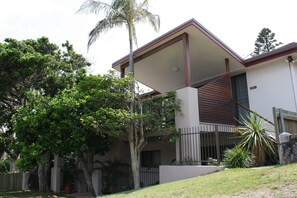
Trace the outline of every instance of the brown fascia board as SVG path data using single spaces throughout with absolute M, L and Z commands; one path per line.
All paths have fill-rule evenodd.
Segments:
M 202 25 L 194 19 L 190 19 L 190 20 L 184 23 L 170 31 L 157 38 L 145 45 L 141 47 L 134 51 L 134 55 L 136 55 L 149 48 L 168 38 L 173 35 L 178 33 L 179 32 L 192 25 L 195 27 L 205 35 L 233 57 L 242 64 L 243 64 L 243 59 L 236 53 L 219 39 Z M 128 61 L 129 55 L 125 56 L 112 64 L 113 69 L 116 65 L 121 64 L 121 65 L 126 62 Z
M 254 65 L 262 63 L 276 58 L 291 54 L 292 53 L 297 52 L 297 43 L 293 42 L 281 47 L 276 49 L 272 51 L 268 52 L 264 54 L 259 55 L 245 60 L 244 63 L 245 66 L 248 67 L 254 66 Z

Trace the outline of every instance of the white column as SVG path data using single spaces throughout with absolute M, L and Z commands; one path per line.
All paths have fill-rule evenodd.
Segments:
M 61 168 L 63 165 L 63 158 L 62 158 L 57 155 L 55 155 L 54 158 L 54 166 L 55 167 L 51 168 L 51 190 L 56 193 L 60 193 L 61 185 Z
M 176 115 L 175 124 L 177 129 L 180 128 L 185 128 L 198 126 L 199 122 L 199 118 L 198 99 L 198 90 L 195 88 L 190 87 L 186 87 L 176 91 L 176 95 L 179 100 L 181 100 L 181 107 L 180 105 L 181 112 Z
M 28 190 L 29 188 L 28 184 L 29 180 L 29 173 L 25 172 L 23 173 L 22 174 L 22 190 Z
M 96 195 L 100 195 L 102 190 L 102 174 L 100 170 L 95 170 L 94 172 L 93 170 L 92 179 L 93 185 Z
M 179 100 L 181 100 L 181 107 L 180 105 L 181 112 L 177 113 L 175 120 L 176 127 L 177 131 L 180 128 L 184 129 L 186 128 L 190 128 L 197 127 L 199 124 L 199 117 L 198 96 L 198 90 L 194 88 L 189 87 L 185 87 L 176 91 L 176 95 Z M 183 156 L 183 154 L 180 154 L 180 146 L 183 148 L 190 145 L 186 145 L 185 142 L 180 142 L 180 138 L 176 142 L 176 161 L 180 161 L 184 160 L 179 158 L 189 157 L 196 161 L 200 161 L 201 159 L 201 150 L 200 146 L 196 147 L 197 148 L 196 152 L 192 152 L 193 156 Z M 192 145 L 194 148 L 194 143 L 199 143 L 200 145 L 200 135 L 198 134 L 194 137 L 192 138 L 196 138 L 196 141 L 190 141 L 193 143 Z

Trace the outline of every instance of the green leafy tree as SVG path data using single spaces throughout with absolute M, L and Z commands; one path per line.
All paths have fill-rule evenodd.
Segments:
M 241 146 L 242 147 L 252 152 L 252 153 L 255 157 L 255 165 L 257 166 L 261 166 L 265 165 L 266 157 L 268 156 L 275 157 L 276 153 L 275 148 L 275 140 L 266 133 L 265 128 L 263 128 L 263 119 L 259 118 L 256 113 L 252 113 L 254 114 L 248 115 L 247 114 L 246 118 L 242 117 L 242 122 L 245 127 L 247 128 L 243 129 L 245 130 L 239 131 L 243 137 L 243 138 L 240 144 Z
M 129 45 L 130 49 L 129 58 L 129 70 L 133 80 L 132 80 L 130 88 L 131 96 L 131 100 L 129 109 L 132 115 L 135 113 L 136 109 L 135 84 L 134 77 L 133 42 L 137 45 L 137 41 L 135 24 L 142 22 L 149 22 L 156 31 L 159 31 L 160 21 L 159 16 L 152 13 L 148 11 L 149 0 L 145 0 L 139 3 L 135 0 L 112 0 L 111 4 L 108 4 L 101 1 L 90 0 L 86 0 L 82 5 L 78 11 L 84 13 L 95 13 L 93 14 L 104 13 L 106 17 L 97 23 L 95 27 L 89 34 L 89 38 L 88 47 L 97 40 L 100 34 L 116 27 L 126 26 L 128 30 Z M 140 188 L 139 171 L 139 161 L 140 151 L 144 145 L 143 128 L 139 134 L 135 127 L 138 123 L 131 123 L 130 128 L 128 131 L 128 139 L 130 147 L 131 159 L 132 170 L 134 183 L 134 188 L 136 189 Z M 142 113 L 141 109 L 139 113 Z
M 89 65 L 83 56 L 74 52 L 72 45 L 68 42 L 62 45 L 62 49 L 50 42 L 45 36 L 36 40 L 31 39 L 20 41 L 13 39 L 5 39 L 5 43 L 0 43 L 0 78 L 1 82 L 0 87 L 0 112 L 2 116 L 0 118 L 0 125 L 2 128 L 0 135 L 0 145 L 5 152 L 14 160 L 18 158 L 20 150 L 23 149 L 15 137 L 13 128 L 14 122 L 12 117 L 19 107 L 26 107 L 29 102 L 29 97 L 33 92 L 37 95 L 51 97 L 59 93 L 63 90 L 73 87 L 79 80 L 85 76 L 85 67 Z M 50 167 L 42 165 L 46 163 L 37 163 L 40 165 L 38 168 L 40 186 L 40 191 L 47 191 L 46 173 Z M 40 153 L 30 151 L 36 150 L 37 145 L 26 148 L 28 154 L 37 155 Z M 50 156 L 46 152 L 38 162 L 49 161 Z
M 85 75 L 85 67 L 90 65 L 83 56 L 74 52 L 72 45 L 68 42 L 62 45 L 63 49 L 59 49 L 57 45 L 50 43 L 46 37 L 43 37 L 36 40 L 31 40 L 31 39 L 20 41 L 13 39 L 5 39 L 4 43 L 0 43 L 0 115 L 0 125 L 2 129 L 0 133 L 0 147 L 14 160 L 18 158 L 18 150 L 15 146 L 17 143 L 14 137 L 13 124 L 11 117 L 20 106 L 27 106 L 28 100 L 27 91 L 33 91 L 45 96 L 53 96 L 65 89 L 71 87 Z
M 275 37 L 275 33 L 273 33 L 270 29 L 266 28 L 263 28 L 259 33 L 257 38 L 255 42 L 255 45 L 254 54 L 257 55 L 261 54 L 266 53 L 273 50 L 278 46 L 282 44 L 281 42 L 277 42 L 277 40 L 273 37 Z
M 123 103 L 128 98 L 126 90 L 128 89 L 130 82 L 128 78 L 116 78 L 111 74 L 101 76 L 91 76 L 83 78 L 74 88 L 65 91 L 52 97 L 48 97 L 37 95 L 33 95 L 30 99 L 28 105 L 20 108 L 15 116 L 15 129 L 17 138 L 22 148 L 21 155 L 18 165 L 24 170 L 32 169 L 37 164 L 45 164 L 50 163 L 46 159 L 47 154 L 57 154 L 61 156 L 66 156 L 70 154 L 78 159 L 85 177 L 88 188 L 94 197 L 96 196 L 93 188 L 91 176 L 93 171 L 89 168 L 93 160 L 91 160 L 89 166 L 84 156 L 88 153 L 89 159 L 93 159 L 94 154 L 99 154 L 103 155 L 109 148 L 110 142 L 110 137 L 118 134 L 126 119 L 129 119 L 129 113 L 122 109 Z

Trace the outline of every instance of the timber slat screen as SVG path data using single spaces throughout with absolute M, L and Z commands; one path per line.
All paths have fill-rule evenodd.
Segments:
M 231 83 L 230 79 L 226 74 L 213 81 L 199 88 L 198 89 L 198 97 L 199 113 L 200 121 L 203 122 L 213 123 L 228 124 L 234 124 L 233 106 L 231 101 L 232 95 Z
M 234 126 L 226 125 L 202 124 L 197 127 L 189 128 L 184 128 L 179 130 L 180 134 L 179 142 L 180 160 L 180 164 L 189 165 L 219 165 L 223 159 L 224 151 L 228 148 L 232 148 L 239 143 L 240 139 L 239 135 L 235 131 L 238 129 Z
M 283 132 L 288 132 L 292 134 L 297 135 L 297 113 L 295 112 L 288 111 L 280 108 L 275 108 L 274 106 L 273 111 L 275 125 L 275 129 L 278 139 L 278 135 Z

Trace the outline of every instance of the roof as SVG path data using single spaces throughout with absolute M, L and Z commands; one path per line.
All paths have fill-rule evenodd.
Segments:
M 160 43 L 172 36 L 176 35 L 180 35 L 184 30 L 190 26 L 194 26 L 196 28 L 205 35 L 211 40 L 223 49 L 238 61 L 243 64 L 243 59 L 235 52 L 224 43 L 201 24 L 197 21 L 195 19 L 191 19 L 186 22 L 166 33 L 150 42 L 134 51 L 134 56 L 138 55 L 144 51 L 155 46 Z M 126 55 L 126 56 L 116 61 L 112 64 L 113 69 L 114 68 L 119 65 L 123 65 L 126 61 L 127 63 L 130 55 Z
M 281 47 L 267 53 L 256 56 L 245 60 L 243 59 L 235 52 L 225 44 L 218 38 L 208 30 L 202 25 L 194 19 L 190 19 L 190 20 L 184 23 L 170 31 L 157 38 L 143 46 L 134 51 L 134 55 L 135 57 L 145 51 L 156 46 L 160 43 L 172 36 L 174 35 L 178 35 L 185 29 L 190 26 L 194 26 L 196 28 L 209 38 L 211 40 L 224 50 L 239 62 L 246 67 L 248 67 L 270 60 L 295 52 L 297 52 L 297 43 L 294 42 Z M 126 56 L 116 61 L 112 64 L 113 69 L 114 68 L 118 66 L 126 64 L 126 67 L 129 57 L 129 55 Z
M 248 67 L 264 62 L 277 58 L 283 56 L 296 52 L 297 52 L 297 44 L 295 41 L 284 46 L 278 48 L 274 50 L 251 58 L 244 60 L 244 64 L 247 68 Z

